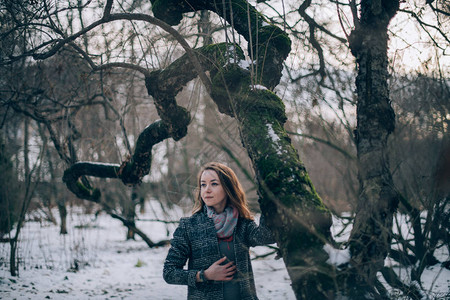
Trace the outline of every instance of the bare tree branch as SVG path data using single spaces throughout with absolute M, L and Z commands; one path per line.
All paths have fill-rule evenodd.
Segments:
M 41 48 L 49 44 L 56 43 L 51 49 L 43 53 L 36 53 L 37 48 L 28 51 L 28 53 L 32 53 L 33 59 L 45 59 L 53 55 L 66 44 L 74 41 L 79 37 L 85 34 L 99 26 L 106 23 L 120 20 L 139 21 L 144 21 L 158 26 L 173 36 L 185 50 L 192 62 L 197 73 L 200 77 L 207 90 L 210 91 L 211 87 L 211 84 L 208 78 L 204 73 L 196 56 L 192 49 L 178 31 L 174 29 L 166 23 L 149 15 L 143 14 L 121 13 L 116 14 L 109 14 L 108 19 L 101 19 L 95 22 L 76 33 L 72 35 L 59 40 L 46 42 L 46 45 L 38 46 Z M 129 64 L 123 64 L 121 65 L 115 65 L 122 67 L 133 68 L 141 72 L 145 72 L 141 67 L 133 67 Z
M 106 2 L 105 7 L 103 17 L 104 20 L 108 20 L 109 16 L 110 18 L 112 6 L 113 4 L 113 0 L 107 0 L 107 4 Z
M 117 214 L 113 213 L 110 213 L 111 217 L 112 217 L 121 221 L 124 225 L 135 233 L 143 239 L 150 248 L 158 247 L 167 245 L 171 241 L 167 240 L 163 240 L 156 243 L 155 243 L 143 232 L 135 226 L 134 222 L 130 222 L 130 221 Z
M 88 62 L 93 71 L 97 71 L 110 69 L 115 68 L 122 68 L 129 69 L 137 71 L 141 73 L 145 76 L 149 76 L 150 75 L 150 71 L 148 69 L 135 64 L 128 63 L 122 62 L 109 63 L 98 65 L 95 64 L 95 63 L 88 54 L 77 45 L 73 42 L 68 43 L 77 51 L 81 54 L 84 59 Z
M 325 68 L 325 63 L 324 59 L 323 50 L 320 44 L 315 37 L 315 28 L 316 28 L 318 24 L 306 13 L 306 9 L 311 5 L 312 0 L 305 0 L 300 6 L 298 10 L 299 13 L 303 18 L 309 25 L 309 39 L 313 47 L 317 50 L 319 61 L 319 68 L 318 72 L 321 76 L 322 80 L 323 81 L 326 75 Z M 297 79 L 293 81 L 295 81 L 299 79 L 298 77 Z
M 434 1 L 427 1 L 427 2 L 432 9 L 434 11 L 438 13 L 442 14 L 446 16 L 450 16 L 450 12 L 449 11 L 445 11 L 438 8 L 439 7 L 434 7 L 432 2 Z M 446 4 L 448 5 L 448 3 Z M 446 7 L 448 8 L 450 7 Z
M 444 38 L 447 43 L 447 45 L 450 44 L 450 39 L 445 32 L 442 31 L 442 28 L 432 24 L 427 23 L 420 18 L 415 12 L 409 10 L 401 9 L 398 11 L 411 15 L 418 23 L 433 42 L 435 46 L 444 51 L 446 50 L 445 45 L 440 45 L 438 41 L 434 38 L 428 29 L 429 28 L 431 28 L 435 30 Z
M 321 138 L 306 134 L 302 134 L 288 131 L 289 134 L 307 138 L 324 144 L 334 149 L 345 156 L 346 157 L 352 160 L 354 160 L 357 158 L 356 157 L 344 149 L 340 147 L 328 140 L 322 139 Z

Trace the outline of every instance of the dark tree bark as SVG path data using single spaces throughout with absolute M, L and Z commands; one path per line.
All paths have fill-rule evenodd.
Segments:
M 25 169 L 24 177 L 25 189 L 22 200 L 19 217 L 18 216 L 14 237 L 9 239 L 10 245 L 10 272 L 12 276 L 19 276 L 19 263 L 16 258 L 17 258 L 17 253 L 20 233 L 22 228 L 25 221 L 26 213 L 31 202 L 33 196 L 35 192 L 37 185 L 39 181 L 38 177 L 33 178 L 33 173 L 37 174 L 40 172 L 41 162 L 42 160 L 41 153 L 37 159 L 37 163 L 35 164 L 33 168 L 30 168 L 29 147 L 29 119 L 25 118 L 24 127 L 24 145 L 23 150 Z M 46 146 L 44 143 L 42 151 L 45 151 Z
M 393 216 L 398 204 L 398 198 L 390 172 L 386 141 L 395 128 L 395 116 L 389 99 L 387 45 L 388 38 L 387 29 L 389 22 L 395 15 L 399 7 L 399 1 L 376 0 L 378 1 L 361 1 L 361 13 L 360 20 L 349 38 L 351 50 L 356 59 L 358 70 L 356 81 L 357 103 L 357 127 L 355 131 L 359 166 L 359 173 L 360 191 L 354 224 L 350 239 L 351 261 L 352 266 L 356 272 L 351 277 L 351 283 L 353 287 L 352 296 L 359 299 L 367 299 L 375 294 L 376 273 L 381 270 L 390 247 Z
M 64 199 L 57 199 L 57 205 L 60 217 L 60 234 L 66 234 L 68 233 L 67 226 L 67 211 Z
M 29 157 L 29 119 L 25 118 L 24 123 L 24 142 L 23 146 L 24 166 L 24 175 L 26 186 L 26 190 L 24 195 L 19 218 L 16 227 L 16 232 L 14 237 L 10 239 L 10 272 L 12 276 L 18 276 L 19 269 L 18 268 L 18 263 L 16 259 L 17 252 L 18 238 L 23 224 L 25 220 L 25 214 L 27 210 L 31 198 L 29 195 L 31 179 L 31 175 Z

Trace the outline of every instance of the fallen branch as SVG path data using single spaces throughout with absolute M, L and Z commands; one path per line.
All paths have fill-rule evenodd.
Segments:
M 178 221 L 170 221 L 166 220 L 152 219 L 136 219 L 136 221 L 140 221 L 153 222 L 159 222 L 167 224 L 176 224 L 180 222 Z
M 134 222 L 126 219 L 121 216 L 118 215 L 113 213 L 110 213 L 111 217 L 120 220 L 123 224 L 125 226 L 130 230 L 134 232 L 143 239 L 150 248 L 152 248 L 162 246 L 169 244 L 170 240 L 163 240 L 156 243 L 155 243 L 148 238 L 148 236 L 135 226 Z

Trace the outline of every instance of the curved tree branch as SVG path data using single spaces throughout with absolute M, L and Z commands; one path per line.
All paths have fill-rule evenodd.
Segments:
M 95 63 L 88 54 L 77 45 L 73 42 L 70 42 L 69 45 L 82 55 L 82 56 L 90 66 L 94 72 L 97 71 L 110 69 L 115 68 L 123 68 L 137 71 L 141 73 L 145 76 L 149 76 L 150 72 L 148 69 L 135 64 L 120 62 L 101 64 L 103 65 L 96 65 Z
M 438 13 L 442 14 L 446 16 L 450 16 L 450 12 L 449 11 L 445 11 L 438 8 L 439 7 L 434 7 L 432 3 L 434 1 L 427 1 L 427 2 L 432 9 L 434 11 Z
M 64 172 L 63 178 L 63 182 L 65 182 L 69 190 L 73 192 L 77 197 L 95 202 L 99 202 L 100 198 L 100 193 L 98 189 L 94 189 L 86 187 L 86 186 L 77 180 L 83 176 L 93 176 L 103 178 L 119 178 L 120 165 L 116 164 L 108 164 L 89 162 L 77 162 Z
M 309 40 L 311 44 L 317 51 L 318 56 L 319 60 L 319 70 L 317 71 L 321 76 L 323 81 L 326 75 L 325 68 L 325 61 L 324 59 L 323 50 L 320 44 L 315 37 L 315 29 L 316 29 L 318 25 L 313 18 L 312 18 L 306 13 L 306 9 L 311 5 L 312 0 L 305 0 L 300 6 L 298 10 L 299 13 L 302 18 L 308 23 L 309 27 Z M 297 80 L 301 78 L 296 79 Z
M 183 13 L 203 10 L 207 9 L 226 19 L 229 24 L 233 24 L 234 29 L 247 40 L 249 57 L 253 52 L 257 73 L 253 79 L 255 84 L 262 84 L 271 90 L 279 83 L 283 66 L 283 62 L 288 55 L 291 49 L 291 42 L 286 33 L 276 26 L 268 23 L 267 19 L 262 15 L 251 5 L 246 1 L 240 0 L 229 1 L 229 5 L 222 5 L 219 1 L 201 0 L 193 0 L 188 2 L 179 0 L 170 0 L 168 5 L 167 0 L 152 0 L 152 9 L 155 16 L 171 25 L 177 25 L 181 21 Z
M 79 181 L 79 177 L 90 176 L 102 178 L 119 178 L 126 184 L 136 184 L 140 182 L 143 176 L 147 175 L 150 169 L 151 159 L 151 151 L 153 146 L 163 140 L 169 137 L 167 128 L 162 121 L 157 121 L 146 128 L 138 137 L 134 154 L 126 161 L 121 164 L 110 164 L 90 162 L 77 162 L 73 164 L 64 172 L 63 181 L 72 192 L 79 198 L 95 202 L 99 202 L 100 196 L 99 190 L 87 186 Z
M 332 142 L 328 140 L 323 139 L 318 137 L 306 134 L 302 134 L 293 132 L 288 132 L 289 134 L 294 135 L 295 135 L 313 140 L 324 144 L 332 148 L 342 154 L 347 158 L 351 160 L 355 160 L 357 158 L 352 154 L 350 153 L 346 150 Z
M 146 85 L 148 92 L 153 98 L 161 120 L 152 123 L 141 132 L 136 143 L 134 154 L 121 164 L 109 164 L 82 162 L 75 163 L 65 171 L 63 180 L 71 191 L 82 199 L 98 202 L 100 197 L 99 191 L 79 182 L 79 178 L 85 176 L 92 176 L 102 178 L 119 178 L 126 184 L 139 184 L 143 177 L 148 174 L 150 170 L 152 157 L 151 152 L 154 145 L 170 137 L 177 141 L 186 135 L 188 125 L 191 119 L 185 108 L 177 105 L 175 97 L 187 83 L 198 75 L 192 72 L 193 64 L 189 55 L 185 54 L 163 70 L 154 71 L 147 74 Z M 202 69 L 213 71 L 219 66 L 224 65 L 232 54 L 225 43 L 196 49 Z

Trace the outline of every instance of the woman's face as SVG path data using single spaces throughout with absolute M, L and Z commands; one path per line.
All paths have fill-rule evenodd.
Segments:
M 214 170 L 204 170 L 201 176 L 200 185 L 201 197 L 206 205 L 214 208 L 217 213 L 222 213 L 226 206 L 227 196 L 225 190 L 224 190 L 217 174 Z

